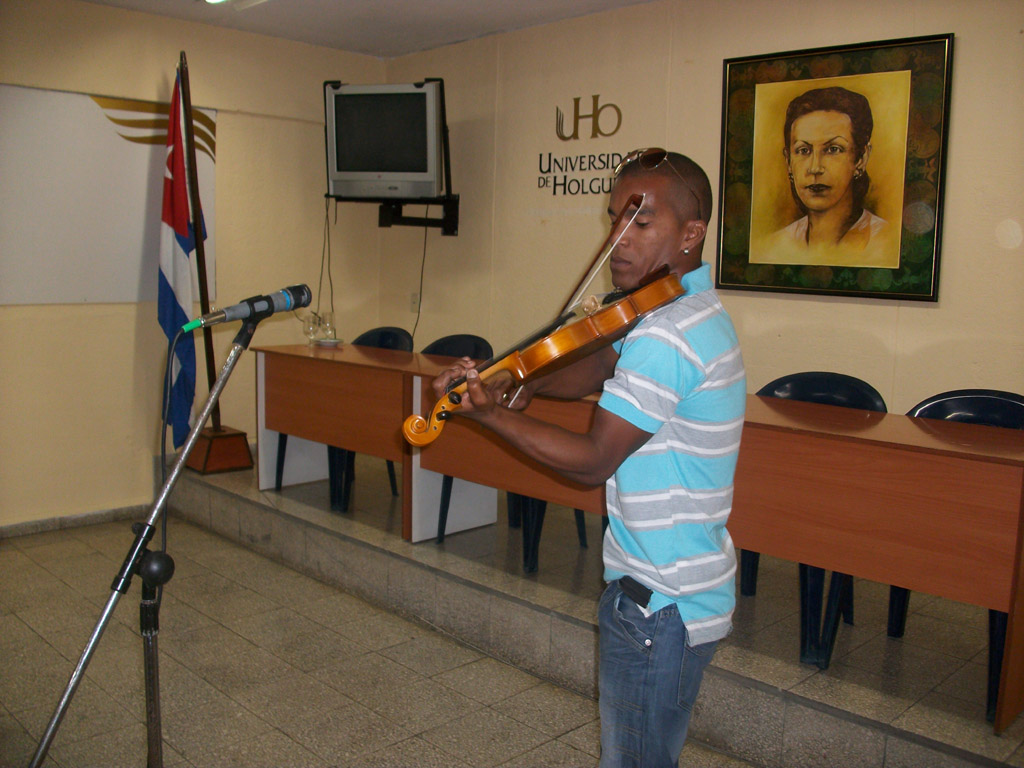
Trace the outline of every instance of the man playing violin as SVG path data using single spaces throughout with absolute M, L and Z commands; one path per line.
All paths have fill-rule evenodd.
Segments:
M 623 338 L 558 371 L 529 382 L 512 398 L 508 378 L 482 379 L 467 358 L 437 378 L 433 385 L 440 398 L 450 383 L 465 376 L 466 388 L 460 412 L 490 429 L 519 450 L 573 480 L 590 485 L 606 484 L 608 524 L 603 551 L 607 587 L 599 603 L 600 651 L 599 684 L 602 766 L 675 767 L 678 761 L 703 673 L 718 643 L 731 629 L 736 558 L 726 526 L 747 396 L 744 368 L 734 327 L 713 288 L 709 265 L 700 260 L 712 206 L 711 186 L 702 168 L 685 156 L 651 148 L 630 153 L 616 169 L 609 210 L 613 218 L 638 198 L 635 215 L 612 252 L 609 261 L 614 286 L 627 292 L 640 287 L 647 276 L 665 266 L 682 282 L 683 294 L 644 316 Z M 535 394 L 572 400 L 601 390 L 591 430 L 583 435 L 534 418 L 522 411 Z

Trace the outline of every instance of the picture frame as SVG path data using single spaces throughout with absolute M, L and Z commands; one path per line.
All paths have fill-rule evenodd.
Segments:
M 716 288 L 925 301 L 937 301 L 954 34 L 946 34 L 726 59 L 724 63 L 722 133 Z

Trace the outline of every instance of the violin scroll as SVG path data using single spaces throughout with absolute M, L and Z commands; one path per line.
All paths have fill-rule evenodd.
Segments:
M 436 435 L 431 433 L 429 429 L 427 420 L 422 416 L 418 414 L 413 414 L 404 421 L 402 427 L 403 434 L 407 442 L 412 445 L 418 447 L 422 447 L 432 442 Z M 439 433 L 440 429 L 443 425 L 443 421 L 435 425 L 435 431 Z
M 437 401 L 428 418 L 415 414 L 411 415 L 403 422 L 402 429 L 404 437 L 409 444 L 418 447 L 426 446 L 439 436 L 446 420 L 451 417 L 460 406 L 462 398 L 462 394 L 466 389 L 466 384 L 462 383 Z

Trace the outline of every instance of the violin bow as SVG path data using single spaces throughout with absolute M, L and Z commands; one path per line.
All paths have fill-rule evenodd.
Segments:
M 626 231 L 636 218 L 643 204 L 645 195 L 633 194 L 629 199 L 618 214 L 604 243 L 598 252 L 589 269 L 575 289 L 559 315 L 564 315 L 574 309 L 582 301 L 582 297 L 605 264 Z M 633 209 L 627 220 L 627 211 Z

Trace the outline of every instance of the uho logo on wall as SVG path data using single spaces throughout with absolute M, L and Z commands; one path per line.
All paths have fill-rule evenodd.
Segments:
M 565 117 L 561 109 L 556 106 L 556 135 L 563 141 L 577 140 L 579 136 L 580 120 L 589 120 L 591 127 L 591 138 L 614 135 L 622 125 L 622 112 L 615 103 L 600 104 L 600 94 L 593 94 L 591 112 L 587 114 L 580 114 L 580 107 L 581 97 L 575 97 L 573 101 L 573 130 L 571 134 L 566 134 L 564 125 Z M 603 113 L 609 109 L 613 111 L 615 119 L 614 129 L 604 130 L 601 123 Z
M 610 193 L 612 180 L 609 172 L 621 160 L 622 154 L 614 152 L 557 155 L 551 152 L 541 152 L 538 158 L 538 188 L 550 190 L 553 196 L 602 195 Z M 566 116 L 560 108 L 556 107 L 555 133 L 562 142 L 580 140 L 582 122 L 584 138 L 596 139 L 612 136 L 618 132 L 622 125 L 623 117 L 621 109 L 615 104 L 610 102 L 602 104 L 600 94 L 593 94 L 591 98 L 590 113 L 581 113 L 581 102 L 584 97 L 574 97 L 573 102 L 571 132 L 567 131 Z M 585 134 L 589 126 L 589 137 Z

